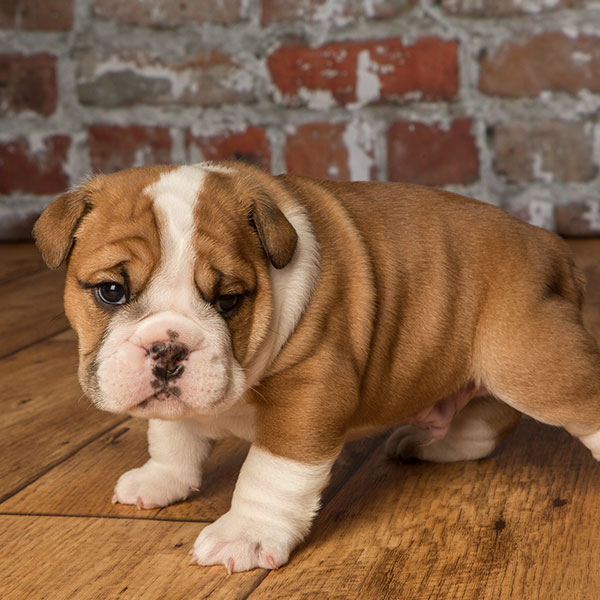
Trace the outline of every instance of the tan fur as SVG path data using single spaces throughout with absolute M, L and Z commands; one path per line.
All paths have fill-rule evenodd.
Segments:
M 580 314 L 583 280 L 562 240 L 547 232 L 523 223 L 494 207 L 449 193 L 406 184 L 322 182 L 288 175 L 274 178 L 243 164 L 227 164 L 236 174 L 210 173 L 195 215 L 198 229 L 194 246 L 196 285 L 207 299 L 217 293 L 250 292 L 242 308 L 230 323 L 234 352 L 242 365 L 248 364 L 269 329 L 271 291 L 267 261 L 280 268 L 290 259 L 296 242 L 279 210 L 299 204 L 307 210 L 321 248 L 321 269 L 318 285 L 303 319 L 259 385 L 246 398 L 256 406 L 256 443 L 277 455 L 308 462 L 334 457 L 353 430 L 384 428 L 405 421 L 413 414 L 470 384 L 482 385 L 499 400 L 542 421 L 564 426 L 576 436 L 600 431 L 600 358 L 596 344 L 582 326 Z M 132 261 L 136 289 L 141 289 L 160 259 L 152 213 L 136 195 L 162 171 L 158 168 L 101 177 L 88 197 L 94 207 L 79 223 L 69 265 L 66 294 L 67 314 L 80 338 L 82 362 L 92 355 L 108 320 L 76 281 L 93 282 L 106 273 L 117 276 L 120 262 Z M 470 412 L 495 427 L 498 440 L 516 423 L 514 410 L 497 411 L 492 403 L 479 402 Z M 61 252 L 42 222 L 36 229 L 40 247 L 53 265 Z M 70 247 L 69 233 L 77 224 L 72 211 L 65 215 L 62 246 Z M 248 223 L 249 214 L 254 216 L 256 231 Z
M 142 189 L 172 167 L 146 167 L 124 171 L 108 176 L 96 176 L 80 187 L 61 196 L 43 212 L 34 229 L 36 241 L 47 263 L 55 269 L 68 255 L 69 261 L 65 290 L 65 312 L 78 337 L 80 357 L 79 378 L 85 392 L 90 394 L 93 384 L 89 376 L 100 340 L 111 317 L 97 305 L 88 290 L 82 288 L 83 284 L 97 284 L 107 280 L 123 282 L 123 266 L 127 263 L 132 293 L 140 293 L 160 260 L 160 243 L 156 227 L 156 218 L 150 204 L 150 199 L 142 195 Z M 58 262 L 54 259 L 60 254 L 62 259 Z M 69 215 L 78 214 L 76 219 Z

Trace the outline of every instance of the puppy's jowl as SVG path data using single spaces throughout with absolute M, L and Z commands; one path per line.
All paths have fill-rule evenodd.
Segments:
M 35 226 L 35 238 L 50 268 L 68 261 L 65 301 L 67 315 L 79 338 L 79 381 L 98 408 L 148 418 L 150 461 L 119 478 L 112 501 L 148 508 L 179 502 L 201 486 L 202 467 L 216 439 L 234 435 L 253 442 L 239 476 L 229 512 L 203 530 L 194 545 L 193 558 L 200 565 L 224 564 L 230 571 L 281 567 L 309 530 L 332 466 L 346 438 L 401 424 L 388 441 L 389 454 L 442 462 L 486 457 L 524 413 L 546 423 L 563 426 L 600 458 L 600 356 L 595 342 L 582 326 L 580 313 L 584 283 L 563 242 L 556 236 L 518 221 L 495 207 L 444 192 L 403 184 L 322 182 L 293 176 L 271 177 L 253 168 L 236 163 L 210 163 L 192 166 L 156 166 L 97 176 L 51 203 Z

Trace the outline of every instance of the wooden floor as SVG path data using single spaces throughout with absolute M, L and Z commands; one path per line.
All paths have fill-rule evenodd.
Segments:
M 61 287 L 64 273 L 46 271 L 31 244 L 0 246 L 0 457 L 0 599 L 76 599 L 284 599 L 344 598 L 353 599 L 543 599 L 596 600 L 600 598 L 600 467 L 585 448 L 563 431 L 525 419 L 500 450 L 488 460 L 448 465 L 403 464 L 385 459 L 382 449 L 383 436 L 349 445 L 336 465 L 332 483 L 325 492 L 324 505 L 308 541 L 293 556 L 288 566 L 273 572 L 260 570 L 228 576 L 224 568 L 188 566 L 188 552 L 200 530 L 227 510 L 237 474 L 248 445 L 232 440 L 220 444 L 209 462 L 202 491 L 189 501 L 160 510 L 139 511 L 135 508 L 110 504 L 114 483 L 120 474 L 146 460 L 145 422 L 99 412 L 82 395 L 76 380 L 76 344 L 62 311 Z M 571 242 L 579 264 L 585 268 L 589 285 L 585 317 L 589 328 L 600 340 L 600 240 Z

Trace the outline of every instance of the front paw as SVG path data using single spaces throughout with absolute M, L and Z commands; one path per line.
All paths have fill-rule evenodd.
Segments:
M 133 469 L 123 474 L 116 484 L 112 501 L 114 505 L 116 503 L 135 505 L 140 509 L 151 509 L 163 507 L 186 498 L 192 491 L 196 491 L 200 484 L 199 478 L 194 479 L 184 476 L 173 469 L 154 462 L 150 460 L 140 468 Z
M 277 569 L 288 561 L 290 553 L 295 543 L 294 539 L 272 524 L 249 519 L 230 511 L 213 523 L 205 527 L 198 537 L 194 545 L 191 563 L 206 566 L 223 564 L 229 573 L 247 571 L 256 568 Z

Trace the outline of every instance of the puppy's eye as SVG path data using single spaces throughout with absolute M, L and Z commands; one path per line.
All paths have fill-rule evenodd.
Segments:
M 110 282 L 99 284 L 94 288 L 96 297 L 100 303 L 113 306 L 125 304 L 127 300 L 127 293 L 124 286 L 118 283 Z
M 243 294 L 227 294 L 218 296 L 215 302 L 215 307 L 219 313 L 226 317 L 231 316 L 235 310 L 239 307 L 243 298 Z

